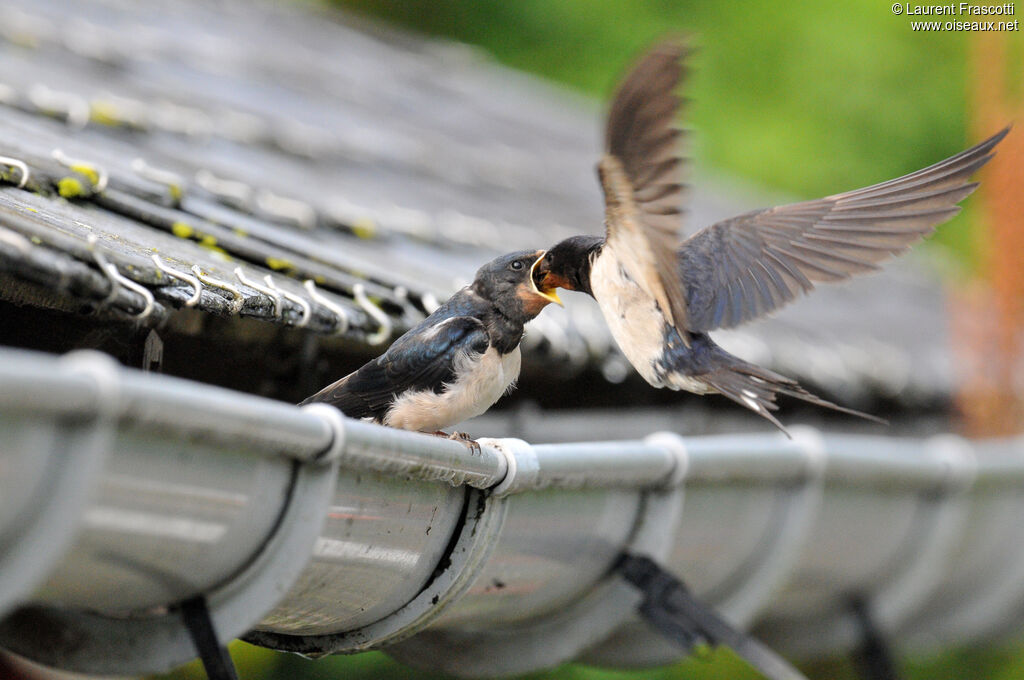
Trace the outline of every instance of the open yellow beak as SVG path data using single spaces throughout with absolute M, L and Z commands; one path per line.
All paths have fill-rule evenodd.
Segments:
M 545 299 L 560 306 L 564 306 L 557 294 L 555 287 L 549 288 L 538 288 L 534 276 L 535 271 L 546 255 L 546 250 L 537 258 L 530 271 L 530 280 L 533 292 Z

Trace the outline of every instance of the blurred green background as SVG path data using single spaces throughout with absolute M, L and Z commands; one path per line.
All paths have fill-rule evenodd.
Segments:
M 849 0 L 843 3 L 688 0 L 336 0 L 335 4 L 399 25 L 480 46 L 504 64 L 541 75 L 605 101 L 633 57 L 665 34 L 689 34 L 698 48 L 687 94 L 693 101 L 685 122 L 694 129 L 693 154 L 704 168 L 720 171 L 797 197 L 812 198 L 860 187 L 913 171 L 954 154 L 977 140 L 968 136 L 970 72 L 969 43 L 981 33 L 911 31 L 911 17 L 892 15 L 892 2 Z M 970 215 L 943 226 L 934 241 L 970 267 L 976 262 Z M 1022 41 L 1020 32 L 1011 35 L 1012 80 L 1021 88 Z
M 842 3 L 754 1 L 735 3 L 695 0 L 337 0 L 338 5 L 395 24 L 480 46 L 504 64 L 540 75 L 605 101 L 617 80 L 638 53 L 665 34 L 689 33 L 698 49 L 687 94 L 692 100 L 685 124 L 695 130 L 691 150 L 706 171 L 742 178 L 774 191 L 810 198 L 864 186 L 915 170 L 958 152 L 978 139 L 969 138 L 971 72 L 970 44 L 979 34 L 912 32 L 908 16 L 893 16 L 890 2 L 851 0 Z M 376 652 L 313 662 L 236 643 L 231 650 L 246 680 L 376 679 L 417 680 L 447 677 L 410 670 Z M 908 680 L 1010 680 L 1024 677 L 1024 654 L 1018 647 L 986 650 L 951 650 L 937 657 L 901 659 Z M 611 672 L 573 665 L 527 677 L 567 680 L 654 680 L 677 678 L 746 680 L 759 677 L 726 650 L 657 670 Z M 976 263 L 971 209 L 939 230 L 933 248 L 942 248 L 969 266 Z M 857 677 L 846 660 L 836 658 L 805 668 L 812 677 L 845 680 Z M 1020 66 L 1024 42 L 1019 33 L 1010 36 L 1012 87 L 1024 87 Z M 203 678 L 197 662 L 166 678 Z
M 381 652 L 370 652 L 354 656 L 335 656 L 315 661 L 288 654 L 277 653 L 236 642 L 230 649 L 241 679 L 247 680 L 456 680 L 450 676 L 411 669 L 391 660 Z M 631 671 L 607 670 L 569 664 L 555 670 L 521 676 L 519 680 L 759 680 L 763 677 L 752 670 L 727 649 L 719 649 L 705 657 L 693 658 L 662 668 Z M 1024 675 L 1024 654 L 1017 648 L 1000 648 L 983 651 L 952 650 L 930 658 L 901 659 L 901 677 L 907 680 L 1020 680 Z M 813 680 L 860 680 L 854 669 L 846 659 L 831 659 L 800 667 Z M 202 680 L 206 677 L 198 661 L 172 673 L 151 680 Z

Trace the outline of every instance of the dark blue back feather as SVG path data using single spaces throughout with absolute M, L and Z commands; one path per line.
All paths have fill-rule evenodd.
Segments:
M 486 303 L 464 290 L 456 294 L 426 319 L 396 340 L 384 354 L 301 403 L 322 402 L 333 404 L 349 417 L 373 417 L 381 421 L 396 397 L 408 391 L 430 390 L 440 393 L 445 384 L 456 380 L 454 363 L 460 352 L 482 353 L 488 349 L 489 341 L 484 324 L 478 317 Z

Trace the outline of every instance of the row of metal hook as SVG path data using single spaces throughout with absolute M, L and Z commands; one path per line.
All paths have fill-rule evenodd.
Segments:
M 189 308 L 199 303 L 203 284 L 231 293 L 232 298 L 231 312 L 239 313 L 245 297 L 236 286 L 203 273 L 197 264 L 191 267 L 192 275 L 174 269 L 165 264 L 156 253 L 150 256 L 158 269 L 169 276 L 193 286 L 194 293 L 185 303 Z M 144 320 L 152 314 L 155 306 L 154 296 L 146 287 L 122 275 L 115 265 L 111 264 L 96 245 L 97 240 L 94 234 L 88 237 L 89 247 L 97 264 L 112 284 L 111 292 L 102 304 L 108 304 L 115 299 L 122 286 L 142 296 L 145 302 L 142 310 L 133 316 L 137 320 Z M 245 275 L 241 267 L 236 267 L 234 273 L 239 282 L 269 297 L 273 304 L 275 318 L 283 319 L 283 300 L 289 300 L 301 308 L 301 317 L 295 325 L 300 328 L 306 327 L 312 318 L 313 307 L 308 300 L 277 286 L 270 275 L 264 276 L 264 285 L 254 281 Z M 353 290 L 355 302 L 379 325 L 378 330 L 366 337 L 371 344 L 378 344 L 390 337 L 393 327 L 391 319 L 369 299 L 362 284 L 356 284 Z M 344 335 L 351 326 L 351 320 L 347 311 L 319 292 L 314 281 L 308 278 L 303 284 L 313 301 L 329 310 L 336 317 L 335 332 Z M 88 167 L 95 172 L 94 191 L 101 192 L 108 186 L 109 176 L 104 169 L 91 163 L 69 157 L 61 149 L 54 149 L 51 155 L 60 164 L 70 168 Z M 177 174 L 156 169 L 137 158 L 131 165 L 140 176 L 171 185 L 179 180 Z M 23 160 L 0 155 L 0 164 L 19 171 L 16 187 L 24 189 L 31 176 L 31 170 Z M 407 292 L 402 286 L 395 291 L 398 298 L 408 303 Z M 424 301 L 429 304 L 433 296 Z
M 193 264 L 189 273 L 171 267 L 155 252 L 150 256 L 155 268 L 168 276 L 191 286 L 193 293 L 183 304 L 187 307 L 195 307 L 200 302 L 204 286 L 226 292 L 233 298 L 229 310 L 234 314 L 240 313 L 245 297 L 237 285 L 203 272 L 199 265 Z M 98 244 L 98 239 L 93 233 L 87 237 L 88 248 L 100 270 L 111 282 L 111 289 L 100 305 L 113 303 L 122 287 L 132 291 L 144 298 L 143 308 L 131 316 L 138 321 L 146 320 L 153 312 L 156 304 L 154 295 L 147 287 L 123 275 L 114 264 L 109 261 Z M 272 302 L 275 320 L 283 320 L 283 299 L 298 305 L 301 311 L 300 318 L 294 325 L 299 328 L 305 328 L 312 319 L 313 304 L 302 297 L 278 286 L 271 275 L 264 275 L 262 283 L 252 280 L 241 267 L 236 267 L 233 272 L 238 282 L 268 297 Z M 379 325 L 378 330 L 365 338 L 372 345 L 377 345 L 390 338 L 394 328 L 391 318 L 367 296 L 364 285 L 360 283 L 353 287 L 354 302 Z M 312 279 L 306 279 L 302 284 L 313 302 L 330 311 L 335 317 L 335 334 L 345 334 L 351 327 L 351 317 L 347 310 L 323 294 Z M 550 349 L 573 346 L 566 329 L 548 319 L 538 319 L 532 325 L 535 331 L 550 344 Z M 409 292 L 400 286 L 394 289 L 395 295 L 402 303 L 408 315 L 422 316 L 409 299 Z M 420 299 L 428 314 L 439 306 L 438 299 L 428 292 Z M 27 240 L 19 239 L 18 243 L 28 244 Z
M 198 264 L 191 265 L 191 274 L 177 270 L 165 263 L 159 255 L 154 253 L 150 256 L 157 269 L 172 278 L 189 284 L 194 292 L 184 304 L 187 308 L 199 304 L 204 285 L 230 293 L 232 299 L 230 310 L 234 315 L 240 312 L 245 296 L 236 285 L 204 273 Z M 155 306 L 154 296 L 148 288 L 122 275 L 114 264 L 110 263 L 97 245 L 98 238 L 92 234 L 88 237 L 89 249 L 101 271 L 108 277 L 112 286 L 111 291 L 101 304 L 108 304 L 115 299 L 122 286 L 141 295 L 145 302 L 142 310 L 132 316 L 137 320 L 142 321 L 152 314 Z M 275 319 L 283 320 L 283 299 L 292 302 L 301 309 L 300 319 L 294 326 L 301 328 L 306 327 L 312 318 L 313 304 L 296 294 L 279 287 L 271 275 L 265 275 L 262 283 L 250 279 L 239 266 L 233 272 L 238 282 L 265 295 L 272 301 Z M 376 345 L 383 342 L 391 336 L 393 325 L 389 316 L 369 299 L 362 284 L 356 284 L 353 291 L 356 304 L 379 325 L 378 330 L 367 336 L 368 343 Z M 312 279 L 306 279 L 303 284 L 313 302 L 329 310 L 335 317 L 335 334 L 344 334 L 351 328 L 351 319 L 348 311 L 321 293 Z
M 240 312 L 245 296 L 236 285 L 203 272 L 199 265 L 192 264 L 191 274 L 170 267 L 157 253 L 150 256 L 155 267 L 161 272 L 192 287 L 193 293 L 184 303 L 187 308 L 199 304 L 204 286 L 227 292 L 232 298 L 230 310 L 234 315 Z M 115 299 L 122 286 L 142 296 L 144 303 L 143 308 L 133 316 L 138 322 L 148 318 L 155 309 L 155 299 L 151 291 L 141 284 L 122 275 L 115 265 L 109 262 L 97 244 L 99 239 L 92 234 L 88 237 L 89 249 L 101 271 L 111 281 L 111 291 L 101 304 L 106 305 Z M 302 310 L 295 327 L 305 328 L 312 318 L 313 306 L 304 298 L 278 286 L 271 275 L 265 275 L 261 284 L 246 275 L 241 267 L 236 267 L 233 272 L 238 282 L 267 296 L 272 301 L 275 319 L 283 320 L 283 300 L 290 300 Z M 541 316 L 532 325 L 533 330 L 547 342 L 550 352 L 562 347 L 575 363 L 585 362 L 588 348 L 578 347 L 579 341 L 553 320 Z M 394 327 L 390 317 L 366 295 L 364 284 L 358 283 L 353 288 L 353 297 L 358 306 L 379 325 L 378 330 L 366 337 L 371 345 L 379 344 L 391 337 Z M 351 319 L 347 310 L 322 294 L 312 279 L 306 279 L 302 284 L 313 302 L 330 311 L 335 317 L 335 334 L 344 334 L 351 328 Z M 410 301 L 408 291 L 402 286 L 396 286 L 393 292 L 411 319 L 423 314 Z M 421 303 L 427 313 L 434 311 L 440 304 L 436 296 L 428 292 L 421 295 Z M 606 354 L 609 348 L 602 345 L 600 354 Z M 0 156 L 0 164 L 10 160 Z M 528 344 L 535 345 L 539 342 L 534 340 Z M 14 167 L 20 168 L 21 160 Z
M 193 287 L 193 294 L 185 303 L 189 308 L 199 303 L 203 284 L 230 293 L 232 300 L 230 311 L 237 314 L 241 309 L 245 297 L 234 284 L 203 273 L 198 265 L 192 265 L 190 274 L 175 270 L 165 263 L 154 253 L 151 257 L 158 270 Z M 301 309 L 300 319 L 295 325 L 300 328 L 308 326 L 313 310 L 309 301 L 276 285 L 270 275 L 265 275 L 262 284 L 247 277 L 241 267 L 235 267 L 234 274 L 238 282 L 267 296 L 272 301 L 275 319 L 283 319 L 283 300 L 289 300 Z M 146 319 L 153 311 L 155 302 L 152 293 L 142 285 L 123 276 L 95 247 L 95 237 L 90 235 L 90 248 L 101 270 L 111 280 L 112 290 L 104 304 L 113 300 L 122 286 L 142 295 L 145 301 L 143 309 L 133 316 L 138 320 Z M 393 325 L 388 315 L 368 298 L 362 283 L 353 287 L 354 300 L 379 326 L 378 330 L 367 336 L 367 341 L 374 345 L 382 343 L 391 336 Z M 311 299 L 330 311 L 336 317 L 335 332 L 342 335 L 350 329 L 351 320 L 346 310 L 320 293 L 312 279 L 306 279 L 303 284 Z M 144 178 L 181 190 L 185 180 L 175 173 L 156 168 L 137 157 L 131 164 L 132 170 Z M 570 346 L 567 330 L 549 319 L 536 319 L 533 326 L 552 351 Z M 95 173 L 93 190 L 99 192 L 105 189 L 109 180 L 107 172 L 94 164 L 69 157 L 56 148 L 51 155 L 56 161 L 72 169 L 86 167 Z M 209 176 L 201 171 L 196 178 L 207 191 L 228 198 L 242 199 L 243 195 L 236 187 L 222 186 L 233 182 Z M 0 164 L 19 170 L 18 188 L 23 188 L 29 179 L 31 171 L 25 162 L 15 158 L 0 156 Z M 408 291 L 400 286 L 394 289 L 395 296 L 412 317 L 420 314 L 408 299 Z M 422 296 L 422 302 L 428 313 L 439 306 L 437 299 L 429 293 Z M 302 222 L 309 224 L 308 215 L 289 204 L 287 217 L 296 218 L 301 211 L 305 217 Z M 565 350 L 577 363 L 586 361 L 585 352 Z M 249 186 L 237 183 L 246 189 L 244 197 L 249 198 Z M 274 195 L 274 200 L 288 200 Z
M 104 169 L 89 162 L 69 157 L 60 149 L 54 149 L 51 153 L 51 157 L 62 165 L 71 169 L 88 168 L 96 174 L 93 190 L 100 193 L 105 190 L 109 182 L 109 176 Z M 31 171 L 29 167 L 24 161 L 12 157 L 0 156 L 0 164 L 18 170 L 20 175 L 16 184 L 17 188 L 25 188 L 31 176 Z
M 195 177 L 197 184 L 220 199 L 248 205 L 251 196 L 255 196 L 255 206 L 264 214 L 272 218 L 293 222 L 307 230 L 316 226 L 317 212 L 312 206 L 305 202 L 279 195 L 268 190 L 256 190 L 241 182 L 219 178 L 206 170 L 199 170 Z M 132 170 L 142 178 L 167 186 L 176 204 L 180 204 L 186 180 L 175 172 L 151 166 L 143 158 L 135 158 L 131 163 Z M 52 158 L 62 165 L 73 170 L 86 168 L 95 173 L 92 190 L 96 192 L 103 192 L 109 184 L 109 174 L 102 166 L 68 156 L 60 149 L 54 149 L 51 154 Z M 31 171 L 27 163 L 19 159 L 7 156 L 0 156 L 0 164 L 19 171 L 17 188 L 24 188 L 31 176 Z

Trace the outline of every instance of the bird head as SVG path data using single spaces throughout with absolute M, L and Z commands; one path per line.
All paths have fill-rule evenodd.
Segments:
M 502 256 L 493 260 L 479 269 L 474 280 L 473 287 L 476 292 L 496 305 L 505 316 L 525 322 L 535 317 L 549 303 L 562 304 L 553 287 L 536 285 L 533 275 L 534 269 L 545 253 L 541 251 L 520 251 Z
M 536 285 L 540 290 L 561 288 L 592 294 L 589 277 L 593 254 L 599 250 L 604 242 L 603 238 L 588 236 L 574 236 L 560 242 L 546 252 L 534 267 L 533 278 Z

